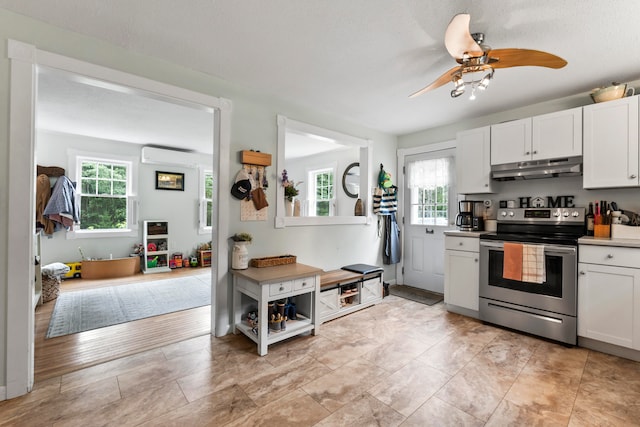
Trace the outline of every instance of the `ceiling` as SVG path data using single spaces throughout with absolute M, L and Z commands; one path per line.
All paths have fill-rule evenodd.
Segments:
M 264 96 L 273 96 L 383 132 L 400 135 L 549 100 L 580 94 L 588 95 L 591 89 L 615 81 L 626 82 L 640 79 L 640 32 L 637 27 L 640 16 L 640 3 L 636 0 L 619 0 L 614 3 L 600 0 L 448 0 L 322 0 L 216 0 L 185 2 L 170 0 L 55 0 L 0 0 L 0 7 L 115 44 L 132 51 L 156 57 L 213 75 Z M 494 79 L 488 89 L 471 102 L 466 95 L 452 100 L 449 84 L 411 100 L 408 95 L 425 86 L 455 64 L 443 45 L 445 30 L 452 17 L 459 12 L 471 13 L 471 32 L 485 32 L 485 42 L 495 48 L 526 48 L 547 51 L 568 60 L 568 66 L 558 70 L 535 67 L 521 67 L 496 70 Z

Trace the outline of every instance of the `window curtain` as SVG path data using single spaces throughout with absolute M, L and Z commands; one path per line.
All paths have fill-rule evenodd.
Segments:
M 409 188 L 415 188 L 432 189 L 449 185 L 450 177 L 450 167 L 451 159 L 448 157 L 416 161 L 409 164 L 407 183 Z

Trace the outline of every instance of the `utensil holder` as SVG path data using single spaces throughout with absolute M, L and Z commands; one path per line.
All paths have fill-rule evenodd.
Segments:
M 594 226 L 594 237 L 599 238 L 610 238 L 611 226 L 608 224 L 597 224 L 595 225 Z

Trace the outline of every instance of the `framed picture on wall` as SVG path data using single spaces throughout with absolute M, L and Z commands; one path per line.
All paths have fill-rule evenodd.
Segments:
M 170 172 L 156 171 L 155 189 L 164 190 L 173 190 L 184 191 L 184 173 L 176 173 Z

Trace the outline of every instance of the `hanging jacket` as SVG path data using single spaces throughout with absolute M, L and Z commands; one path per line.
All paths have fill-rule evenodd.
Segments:
M 73 224 L 79 222 L 79 210 L 76 204 L 75 192 L 75 188 L 72 182 L 65 176 L 61 176 L 57 180 L 48 203 L 43 213 L 43 217 L 61 224 L 70 231 L 73 227 Z

